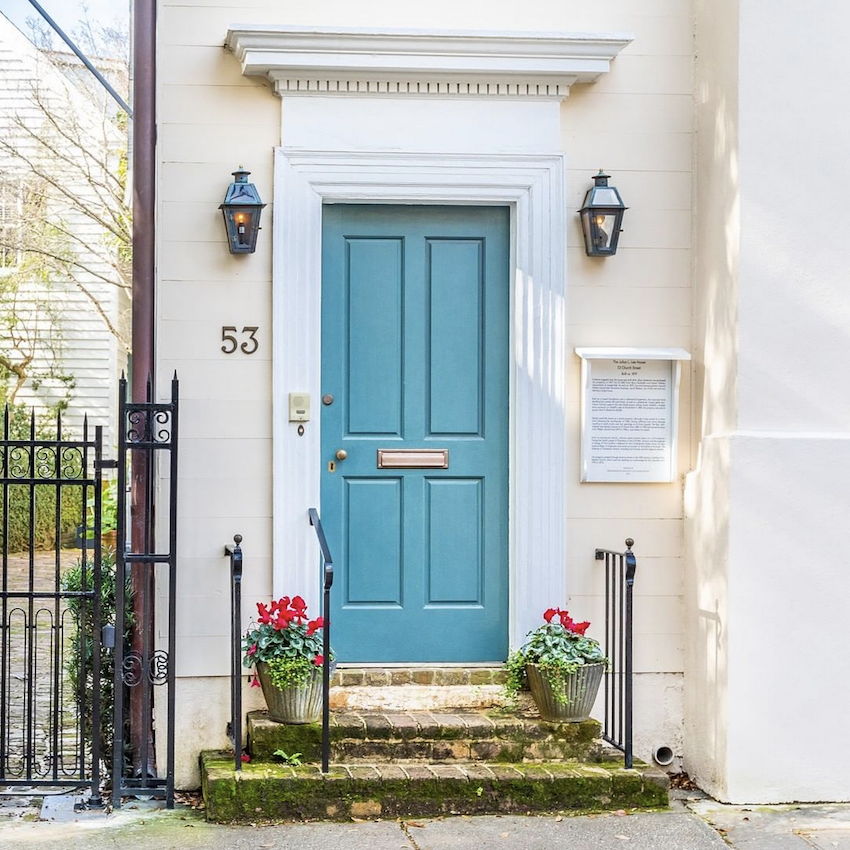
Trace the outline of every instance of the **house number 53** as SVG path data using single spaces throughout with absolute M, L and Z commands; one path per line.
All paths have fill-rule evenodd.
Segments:
M 259 326 L 244 326 L 239 333 L 236 326 L 222 326 L 222 340 L 223 344 L 220 349 L 226 354 L 232 354 L 239 349 L 245 354 L 250 355 L 255 353 L 258 349 L 259 345 L 256 335 Z M 248 337 L 240 344 L 236 334 L 238 333 Z

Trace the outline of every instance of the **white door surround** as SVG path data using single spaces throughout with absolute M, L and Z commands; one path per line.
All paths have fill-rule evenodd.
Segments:
M 288 392 L 310 391 L 316 409 L 321 399 L 321 220 L 323 203 L 348 201 L 428 204 L 508 204 L 512 212 L 510 515 L 510 641 L 515 646 L 544 610 L 566 597 L 565 409 L 566 329 L 565 294 L 565 245 L 566 221 L 563 156 L 422 155 L 393 152 L 349 154 L 277 150 L 275 168 L 273 349 L 274 425 L 274 594 L 301 592 L 317 602 L 319 575 L 315 537 L 305 518 L 308 507 L 319 506 L 320 443 L 318 410 L 301 438 L 287 420 Z
M 566 600 L 566 360 L 566 238 L 565 157 L 560 151 L 560 104 L 574 83 L 595 81 L 632 37 L 621 35 L 336 30 L 269 26 L 233 26 L 226 41 L 246 73 L 267 76 L 282 97 L 281 146 L 275 153 L 273 284 L 274 594 L 302 593 L 315 611 L 319 585 L 318 551 L 306 510 L 318 506 L 321 464 L 319 427 L 321 396 L 321 244 L 322 204 L 342 202 L 483 205 L 506 205 L 511 209 L 510 504 L 510 643 L 516 646 L 545 609 Z M 314 412 L 301 437 L 287 419 L 288 393 L 310 392 Z

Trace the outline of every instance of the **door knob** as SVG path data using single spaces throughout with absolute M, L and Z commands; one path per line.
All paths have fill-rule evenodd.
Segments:
M 338 449 L 335 455 L 337 459 L 341 461 L 345 460 L 348 456 L 347 450 L 342 449 Z

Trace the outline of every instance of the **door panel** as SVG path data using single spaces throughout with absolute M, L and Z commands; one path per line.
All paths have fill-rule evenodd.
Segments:
M 345 280 L 347 291 L 345 302 L 348 312 L 346 340 L 348 344 L 347 401 L 349 414 L 347 431 L 349 435 L 390 434 L 401 435 L 402 383 L 402 241 L 398 239 L 347 239 L 344 244 L 348 254 Z
M 508 519 L 508 417 L 509 211 L 503 208 L 330 205 L 324 208 L 322 291 L 322 393 L 334 396 L 333 404 L 322 407 L 322 518 L 339 572 L 332 596 L 333 641 L 339 660 L 367 662 L 502 661 L 507 653 Z M 380 450 L 448 450 L 448 468 L 378 468 Z
M 428 604 L 482 604 L 482 543 L 481 539 L 482 521 L 482 481 L 474 479 L 426 479 L 426 504 L 429 541 L 426 564 L 429 578 Z
M 401 605 L 402 569 L 401 478 L 378 479 L 350 478 L 345 480 L 346 496 L 343 526 L 346 531 L 347 568 L 344 572 L 344 604 L 370 604 Z M 369 529 L 368 535 L 362 533 L 361 529 Z
M 481 435 L 481 405 L 483 386 L 481 319 L 483 303 L 483 240 L 428 240 L 427 288 L 430 325 L 429 332 L 429 369 L 428 378 L 429 430 L 431 434 L 468 434 Z

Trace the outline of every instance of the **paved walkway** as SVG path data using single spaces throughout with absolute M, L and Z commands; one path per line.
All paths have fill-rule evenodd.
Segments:
M 131 847 L 135 850 L 375 850 L 490 850 L 502 847 L 512 850 L 723 850 L 731 846 L 740 850 L 850 850 L 850 805 L 767 806 L 755 807 L 726 806 L 690 793 L 677 792 L 669 811 L 628 814 L 624 812 L 585 816 L 469 817 L 336 824 L 320 823 L 250 826 L 224 826 L 205 823 L 202 813 L 185 806 L 168 812 L 151 803 L 131 803 L 113 814 L 73 811 L 73 797 L 65 795 L 47 799 L 40 811 L 33 799 L 0 797 L 0 847 L 12 849 L 59 847 L 63 850 L 108 850 Z

